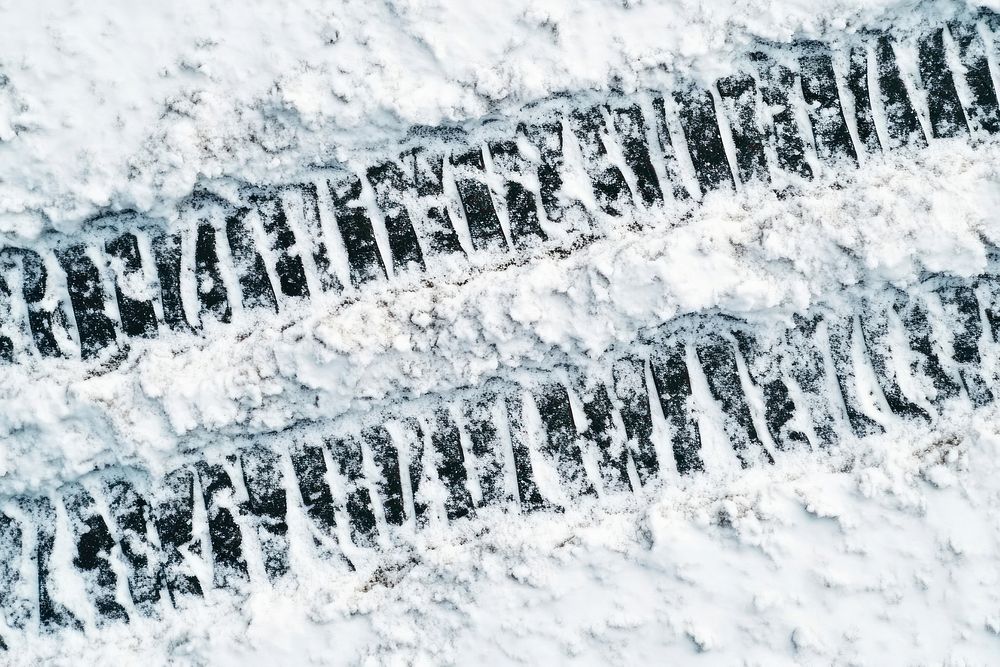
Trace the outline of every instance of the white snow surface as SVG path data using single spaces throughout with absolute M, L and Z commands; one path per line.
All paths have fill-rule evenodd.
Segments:
M 24 652 L 10 654 L 10 665 L 76 665 L 95 660 L 117 664 L 245 665 L 298 664 L 643 664 L 850 665 L 917 664 L 982 665 L 993 663 L 1000 648 L 1000 560 L 997 411 L 951 414 L 935 434 L 896 428 L 887 439 L 871 439 L 830 458 L 812 453 L 783 456 L 775 466 L 727 475 L 665 476 L 662 486 L 646 490 L 642 497 L 573 507 L 564 514 L 490 515 L 406 539 L 379 562 L 349 575 L 327 563 L 297 561 L 294 577 L 278 589 L 258 585 L 239 598 L 216 592 L 182 610 L 166 609 L 162 618 L 35 639 Z M 293 546 L 312 547 L 291 520 Z
M 280 664 L 515 662 L 770 664 L 989 664 L 1000 653 L 999 422 L 994 408 L 970 414 L 954 406 L 932 433 L 895 422 L 885 436 L 854 442 L 834 454 L 785 454 L 773 468 L 665 478 L 642 496 L 529 517 L 495 514 L 410 537 L 352 575 L 302 556 L 290 581 L 276 589 L 256 585 L 239 599 L 212 592 L 207 601 L 153 620 L 34 639 L 6 657 L 13 663 Z M 80 230 L 98 210 L 134 208 L 166 217 L 199 180 L 289 181 L 310 167 L 350 162 L 353 155 L 392 143 L 413 124 L 459 123 L 561 91 L 635 89 L 681 67 L 709 79 L 752 39 L 790 40 L 886 24 L 902 25 L 961 11 L 962 3 L 760 0 L 733 2 L 558 0 L 478 3 L 456 0 L 128 3 L 0 2 L 0 234 L 21 239 Z M 539 258 L 458 284 L 458 274 L 441 274 L 434 284 L 371 290 L 352 303 L 319 300 L 311 307 L 191 336 L 140 343 L 128 365 L 99 375 L 75 362 L 46 360 L 8 369 L 0 386 L 0 494 L 48 488 L 114 462 L 163 473 L 192 443 L 213 446 L 230 436 L 334 417 L 379 402 L 464 387 L 569 360 L 582 365 L 679 313 L 713 309 L 778 321 L 863 279 L 912 286 L 924 270 L 973 275 L 985 266 L 984 238 L 1000 244 L 1000 146 L 939 141 L 920 154 L 879 157 L 832 188 L 822 179 L 789 200 L 759 191 L 712 197 L 681 224 L 676 210 L 658 211 L 643 234 L 622 230 L 566 258 Z
M 133 208 L 170 217 L 174 200 L 188 194 L 199 180 L 231 178 L 264 184 L 290 180 L 311 165 L 337 164 L 358 149 L 382 144 L 416 124 L 457 123 L 563 91 L 607 90 L 612 84 L 629 91 L 682 67 L 708 79 L 754 37 L 780 42 L 886 24 L 905 27 L 925 18 L 912 0 L 741 1 L 521 0 L 493 4 L 455 0 L 339 0 L 253 0 L 237 4 L 224 0 L 184 0 L 168 3 L 48 1 L 26 3 L 7 0 L 0 7 L 0 232 L 29 239 L 47 229 L 73 230 L 98 210 Z M 964 3 L 929 3 L 931 15 L 946 17 L 964 9 Z

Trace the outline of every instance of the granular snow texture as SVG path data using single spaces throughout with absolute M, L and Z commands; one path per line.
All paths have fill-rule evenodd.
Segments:
M 305 533 L 290 525 L 298 568 L 279 586 L 254 586 L 236 596 L 219 591 L 159 618 L 34 638 L 3 657 L 11 664 L 385 664 L 495 663 L 990 664 L 1000 655 L 1000 438 L 995 408 L 970 412 L 956 404 L 928 432 L 895 420 L 883 436 L 847 443 L 838 452 L 785 454 L 773 467 L 740 471 L 724 467 L 687 478 L 670 473 L 645 493 L 533 516 L 484 512 L 476 519 L 410 536 L 352 574 L 310 557 Z M 96 4 L 60 0 L 20 3 L 0 1 L 0 236 L 20 244 L 56 231 L 85 236 L 93 214 L 130 208 L 168 218 L 198 182 L 289 183 L 311 168 L 344 164 L 394 143 L 413 125 L 465 124 L 561 92 L 641 89 L 679 71 L 709 82 L 753 41 L 828 37 L 866 27 L 910 28 L 963 13 L 963 3 L 760 0 L 741 2 L 562 0 L 479 3 L 456 0 L 185 2 L 150 6 L 113 0 Z M 626 229 L 567 257 L 543 259 L 461 280 L 457 272 L 371 292 L 347 305 L 333 298 L 198 338 L 178 336 L 138 345 L 128 364 L 98 376 L 78 362 L 52 359 L 5 370 L 0 387 L 0 494 L 46 489 L 115 462 L 160 474 L 174 465 L 181 449 L 218 446 L 220 440 L 335 416 L 401 395 L 418 396 L 570 362 L 581 366 L 678 314 L 713 309 L 776 322 L 863 280 L 909 287 L 927 270 L 972 276 L 985 266 L 984 239 L 1000 245 L 998 147 L 938 142 L 920 154 L 878 157 L 833 187 L 822 179 L 791 200 L 756 191 L 710 198 L 682 224 L 666 209 L 642 236 Z

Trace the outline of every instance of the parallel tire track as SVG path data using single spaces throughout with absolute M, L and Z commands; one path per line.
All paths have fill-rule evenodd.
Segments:
M 494 508 L 513 513 L 560 509 L 583 498 L 638 493 L 665 477 L 715 468 L 769 465 L 789 450 L 833 448 L 846 439 L 873 435 L 901 421 L 933 422 L 950 401 L 992 402 L 1000 366 L 1000 256 L 994 255 L 988 273 L 972 280 L 932 274 L 912 293 L 881 285 L 860 286 L 844 306 L 818 305 L 786 327 L 766 329 L 714 313 L 675 318 L 628 349 L 610 350 L 595 369 L 564 368 L 401 404 L 349 421 L 295 428 L 235 443 L 229 456 L 204 457 L 157 480 L 139 471 L 105 470 L 46 494 L 6 498 L 0 520 L 0 646 L 9 647 L 17 634 L 125 621 L 219 588 L 238 589 L 249 581 L 282 579 L 295 571 L 289 526 L 291 512 L 306 517 L 315 554 L 348 567 L 408 534 Z M 987 139 L 1000 129 L 994 70 L 993 14 L 970 22 L 940 27 L 916 39 L 918 72 L 900 72 L 891 36 L 866 34 L 835 50 L 814 42 L 782 47 L 764 45 L 746 57 L 746 69 L 719 80 L 709 91 L 684 82 L 675 89 L 591 102 L 560 100 L 529 109 L 511 123 L 495 122 L 476 136 L 419 130 L 399 152 L 351 173 L 326 173 L 314 182 L 279 188 L 247 187 L 230 199 L 200 191 L 185 202 L 178 226 L 168 227 L 132 214 L 94 222 L 87 242 L 53 236 L 33 247 L 2 249 L 0 355 L 9 365 L 57 355 L 108 362 L 128 353 L 129 341 L 167 330 L 196 330 L 208 319 L 226 322 L 325 293 L 363 291 L 368 283 L 434 273 L 439 262 L 467 262 L 468 270 L 489 270 L 489 258 L 512 260 L 539 252 L 566 252 L 600 235 L 616 217 L 643 224 L 637 212 L 762 180 L 793 196 L 797 182 L 861 164 L 868 153 L 921 147 L 938 138 Z M 560 194 L 567 162 L 576 162 L 591 179 L 593 198 L 573 202 Z M 68 603 L 58 585 L 71 576 L 82 582 L 88 604 Z M 53 560 L 59 543 L 70 545 L 71 562 Z

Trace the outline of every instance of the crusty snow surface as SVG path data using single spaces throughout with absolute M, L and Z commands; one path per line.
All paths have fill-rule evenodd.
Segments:
M 1000 652 L 1000 413 L 953 405 L 931 431 L 892 421 L 885 436 L 847 443 L 837 452 L 783 454 L 774 467 L 742 471 L 726 465 L 685 479 L 669 472 L 644 494 L 525 517 L 485 512 L 474 520 L 408 537 L 379 560 L 351 573 L 312 558 L 290 517 L 295 574 L 279 587 L 254 586 L 239 597 L 220 592 L 157 619 L 35 639 L 4 657 L 14 664 L 263 664 L 391 663 L 778 664 L 991 664 Z M 292 181 L 307 168 L 351 163 L 352 156 L 393 143 L 413 124 L 460 123 L 564 91 L 640 88 L 679 68 L 711 80 L 741 46 L 756 38 L 823 37 L 863 26 L 898 25 L 962 11 L 962 3 L 763 0 L 739 2 L 555 0 L 481 3 L 452 0 L 192 2 L 5 2 L 0 9 L 0 236 L 23 243 L 53 230 L 85 235 L 86 218 L 101 210 L 131 208 L 166 217 L 199 180 Z M 138 345 L 129 364 L 94 378 L 77 362 L 46 361 L 11 369 L 0 383 L 0 493 L 46 488 L 115 461 L 160 473 L 170 468 L 180 448 L 345 413 L 361 404 L 440 391 L 566 362 L 582 365 L 677 314 L 716 308 L 750 318 L 781 319 L 864 280 L 908 287 L 926 270 L 971 276 L 986 264 L 982 238 L 1000 245 L 1000 147 L 940 142 L 915 156 L 881 156 L 831 189 L 822 180 L 786 201 L 764 191 L 711 197 L 680 225 L 678 211 L 664 210 L 642 236 L 625 229 L 565 258 L 543 258 L 460 281 L 445 271 L 433 288 L 417 282 L 373 291 L 348 304 L 318 299 L 308 309 L 223 328 L 203 340 L 168 338 Z

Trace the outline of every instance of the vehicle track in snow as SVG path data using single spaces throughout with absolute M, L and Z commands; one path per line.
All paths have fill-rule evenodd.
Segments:
M 980 406 L 993 401 L 1000 364 L 1000 255 L 990 255 L 989 270 L 975 279 L 928 273 L 918 288 L 902 291 L 878 282 L 861 283 L 798 314 L 792 323 L 767 325 L 714 312 L 679 316 L 604 354 L 586 369 L 564 366 L 493 378 L 482 385 L 381 405 L 362 414 L 229 440 L 212 451 L 187 453 L 188 462 L 165 476 L 111 466 L 49 492 L 5 498 L 0 523 L 0 606 L 2 646 L 13 647 L 18 634 L 123 621 L 218 589 L 289 576 L 296 568 L 289 524 L 295 516 L 318 555 L 350 569 L 422 531 L 484 511 L 556 511 L 577 502 L 638 492 L 677 475 L 769 464 L 791 449 L 823 450 L 912 421 L 931 424 L 952 400 Z M 281 311 L 332 293 L 348 301 L 381 284 L 445 284 L 550 254 L 570 253 L 610 233 L 640 235 L 668 210 L 682 216 L 711 192 L 742 193 L 747 183 L 768 182 L 784 197 L 797 197 L 809 180 L 844 173 L 883 151 L 916 151 L 941 138 L 988 142 L 999 130 L 993 14 L 971 22 L 936 27 L 923 36 L 855 35 L 831 48 L 825 44 L 762 45 L 746 55 L 745 67 L 706 89 L 681 81 L 674 90 L 600 98 L 584 95 L 546 101 L 470 131 L 416 128 L 404 146 L 352 173 L 324 169 L 312 182 L 285 187 L 237 186 L 193 193 L 170 225 L 123 213 L 92 221 L 86 240 L 49 236 L 30 247 L 4 249 L 1 353 L 8 364 L 29 365 L 38 357 L 78 357 L 100 370 L 127 358 L 131 341 L 171 330 L 196 333 L 208 320 L 252 322 L 261 310 Z M 914 72 L 896 63 L 905 48 L 916 54 Z M 79 580 L 85 597 L 69 600 L 66 580 Z
M 841 174 L 883 151 L 915 150 L 936 139 L 960 137 L 982 142 L 1000 130 L 994 78 L 994 14 L 973 23 L 956 23 L 900 42 L 885 34 L 859 35 L 833 50 L 817 42 L 761 46 L 746 55 L 744 69 L 720 79 L 708 90 L 680 79 L 675 89 L 601 98 L 585 95 L 543 101 L 505 118 L 484 119 L 476 129 L 415 128 L 406 142 L 382 157 L 359 156 L 357 172 L 323 168 L 309 182 L 281 187 L 228 183 L 195 192 L 179 206 L 176 221 L 148 220 L 134 213 L 109 214 L 91 221 L 85 238 L 48 234 L 31 246 L 2 248 L 0 356 L 16 364 L 42 356 L 112 361 L 126 353 L 131 339 L 156 337 L 162 331 L 199 329 L 205 321 L 253 320 L 260 309 L 278 311 L 320 294 L 352 300 L 380 281 L 400 285 L 459 282 L 473 274 L 548 254 L 565 254 L 613 231 L 641 229 L 668 216 L 681 217 L 706 195 L 721 190 L 741 192 L 747 184 L 762 182 L 792 198 L 813 178 Z M 897 65 L 896 50 L 916 58 L 914 73 Z

